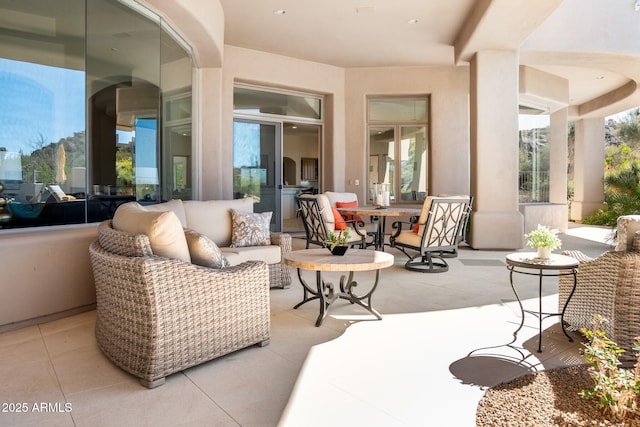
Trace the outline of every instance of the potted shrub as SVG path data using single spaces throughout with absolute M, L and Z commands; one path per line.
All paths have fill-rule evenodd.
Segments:
M 350 237 L 350 233 L 348 228 L 344 230 L 340 230 L 337 234 L 331 231 L 329 233 L 329 238 L 324 242 L 325 246 L 330 250 L 333 255 L 344 255 L 348 247 L 348 242 Z
M 558 230 L 554 229 L 550 229 L 547 227 L 539 224 L 537 228 L 524 236 L 527 241 L 526 243 L 529 247 L 537 249 L 537 257 L 543 259 L 548 259 L 552 251 L 561 247 L 562 243 L 558 236 Z

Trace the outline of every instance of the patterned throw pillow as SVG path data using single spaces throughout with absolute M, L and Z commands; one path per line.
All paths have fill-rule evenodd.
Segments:
M 254 213 L 235 210 L 231 208 L 232 224 L 232 239 L 230 247 L 266 246 L 271 244 L 270 235 L 270 223 L 273 212 Z
M 200 266 L 220 269 L 229 267 L 230 265 L 228 261 L 223 255 L 218 246 L 209 238 L 195 231 L 186 228 L 184 231 L 189 249 L 192 264 L 195 264 Z

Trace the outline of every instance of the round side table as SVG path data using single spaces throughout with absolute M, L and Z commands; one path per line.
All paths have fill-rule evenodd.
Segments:
M 510 284 L 518 302 L 521 310 L 522 317 L 520 325 L 517 330 L 513 332 L 514 339 L 514 343 L 517 338 L 517 333 L 523 328 L 526 312 L 535 316 L 539 319 L 538 354 L 542 352 L 542 323 L 544 319 L 554 316 L 560 316 L 560 321 L 563 333 L 573 343 L 572 337 L 566 331 L 563 317 L 566 309 L 575 291 L 577 283 L 577 274 L 579 263 L 577 259 L 568 256 L 556 254 L 551 254 L 550 258 L 545 259 L 537 258 L 537 253 L 533 252 L 518 252 L 506 255 L 506 261 L 507 267 L 510 272 Z M 542 283 L 544 277 L 557 277 L 567 275 L 573 275 L 573 288 L 560 313 L 550 313 L 542 312 Z M 538 298 L 539 302 L 537 311 L 524 309 L 520 298 L 514 285 L 513 278 L 514 273 L 529 275 L 538 276 Z

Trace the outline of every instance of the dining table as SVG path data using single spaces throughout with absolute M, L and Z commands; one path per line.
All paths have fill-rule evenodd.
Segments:
M 377 226 L 376 234 L 374 238 L 374 245 L 376 250 L 384 252 L 386 221 L 388 217 L 419 217 L 422 211 L 422 207 L 395 207 L 359 206 L 361 207 L 336 208 L 343 215 L 362 215 L 371 217 L 376 222 Z

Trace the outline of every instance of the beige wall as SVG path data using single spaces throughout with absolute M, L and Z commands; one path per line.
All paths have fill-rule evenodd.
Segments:
M 365 68 L 347 69 L 346 74 L 346 139 L 348 147 L 349 168 L 341 187 L 336 187 L 335 191 L 345 191 L 357 193 L 360 200 L 367 200 L 367 184 L 368 138 L 366 124 L 366 104 L 368 95 L 431 95 L 429 126 L 429 194 L 469 194 L 469 131 L 468 86 L 469 76 L 467 67 L 433 67 L 387 68 Z M 360 180 L 360 186 L 354 186 L 355 179 Z
M 0 312 L 0 330 L 8 327 L 7 325 L 74 309 L 89 308 L 95 303 L 95 289 L 89 259 L 88 249 L 90 242 L 97 238 L 96 223 L 87 225 L 44 227 L 20 230 L 4 230 L 0 242 L 0 264 L 2 271 L 0 286 L 1 307 Z
M 345 161 L 345 104 L 344 100 L 345 76 L 344 69 L 337 67 L 227 45 L 224 52 L 225 58 L 222 74 L 222 88 L 219 94 L 211 94 L 211 98 L 203 101 L 206 105 L 215 99 L 220 102 L 221 116 L 221 139 L 217 141 L 204 135 L 202 163 L 207 175 L 202 177 L 203 198 L 232 198 L 233 85 L 237 82 L 250 83 L 269 87 L 295 90 L 327 96 L 325 119 L 322 173 L 324 189 L 333 188 L 344 181 Z M 209 144 L 216 144 L 216 148 L 208 147 Z M 211 189 L 212 184 L 216 184 L 215 189 Z

